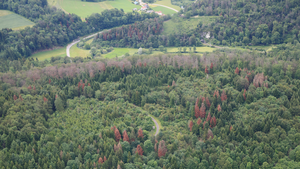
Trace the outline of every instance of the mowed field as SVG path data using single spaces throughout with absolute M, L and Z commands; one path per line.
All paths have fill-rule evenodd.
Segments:
M 39 52 L 32 55 L 31 58 L 39 58 L 37 59 L 41 61 L 46 60 L 50 60 L 52 56 L 53 57 L 59 56 L 64 57 L 66 56 L 66 47 L 60 47 L 62 48 L 52 50 Z
M 173 5 L 171 4 L 171 0 L 160 0 L 162 1 L 157 1 L 153 4 L 158 4 L 167 6 L 175 9 L 179 11 L 181 8 L 178 6 Z
M 164 35 L 168 35 L 172 33 L 183 33 L 196 28 L 199 23 L 202 22 L 204 26 L 205 25 L 212 23 L 218 16 L 198 16 L 188 19 L 188 20 L 177 17 L 165 22 L 163 27 L 164 29 L 162 33 Z
M 6 10 L 0 10 L 0 29 L 7 28 L 12 28 L 14 30 L 22 29 L 28 26 L 33 26 L 34 24 L 34 23 L 20 15 L 14 13 Z
M 96 2 L 87 2 L 79 0 L 48 0 L 48 2 L 51 6 L 55 6 L 59 8 L 68 13 L 72 13 L 76 14 L 82 18 L 83 19 L 89 16 L 94 13 L 100 13 L 105 10 L 107 9 L 111 9 L 116 8 L 121 9 L 121 8 L 126 12 L 130 12 L 134 8 L 139 8 L 141 7 L 133 4 L 132 4 L 130 0 L 116 0 L 112 1 Z

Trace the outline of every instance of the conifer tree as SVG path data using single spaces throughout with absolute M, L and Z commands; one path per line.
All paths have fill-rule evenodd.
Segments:
M 116 143 L 117 141 L 118 143 L 121 138 L 121 136 L 119 131 L 114 125 L 114 131 Z
M 203 102 L 200 109 L 200 116 L 201 118 L 205 118 L 206 112 L 205 113 L 206 108 Z
M 200 112 L 198 105 L 199 99 L 198 97 L 195 103 L 195 117 L 197 118 L 201 115 L 199 114 Z
M 160 158 L 164 156 L 165 156 L 166 152 L 167 152 L 167 148 L 165 144 L 165 142 L 166 141 L 162 140 L 159 142 L 158 151 L 158 157 Z
M 236 66 L 235 73 L 236 74 L 238 75 L 239 73 L 239 68 L 237 67 Z
M 202 121 L 200 117 L 199 119 L 198 117 L 197 124 L 200 125 Z
M 124 131 L 123 134 L 123 141 L 125 141 L 129 142 L 129 138 L 127 133 L 125 129 Z
M 144 138 L 143 134 L 143 130 L 140 128 L 138 131 L 138 138 L 142 138 L 143 139 Z
M 138 155 L 143 155 L 143 150 L 141 146 L 139 145 L 138 144 L 136 151 L 136 153 L 140 154 Z
M 193 123 L 192 119 L 191 121 L 190 119 L 189 125 L 190 131 L 192 131 Z

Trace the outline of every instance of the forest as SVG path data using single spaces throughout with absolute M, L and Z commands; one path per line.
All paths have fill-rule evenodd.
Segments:
M 198 28 L 201 31 L 211 31 L 211 36 L 215 38 L 214 44 L 227 46 L 228 45 L 236 46 L 247 45 L 262 45 L 286 43 L 293 43 L 295 40 L 300 41 L 300 34 L 299 30 L 300 22 L 300 17 L 299 13 L 300 5 L 299 1 L 295 0 L 288 0 L 284 1 L 278 0 L 271 1 L 267 0 L 250 0 L 246 1 L 228 0 L 221 1 L 217 0 L 212 1 L 206 0 L 199 0 L 194 3 L 187 5 L 182 13 L 188 18 L 192 16 L 220 16 L 214 23 L 207 26 L 202 26 Z
M 183 5 L 184 9 L 177 14 L 161 16 L 153 13 L 125 12 L 121 9 L 111 9 L 89 16 L 83 20 L 75 14 L 67 14 L 54 7 L 49 7 L 46 0 L 25 1 L 15 0 L 0 0 L 0 9 L 10 10 L 35 22 L 35 26 L 16 31 L 2 28 L 0 35 L 0 169 L 92 169 L 201 169 L 206 168 L 233 169 L 298 169 L 300 165 L 300 67 L 299 1 L 294 0 L 278 1 L 258 0 L 238 1 L 234 0 L 214 1 L 200 0 L 193 2 L 186 0 L 171 0 L 172 4 Z M 190 47 L 190 53 L 167 53 L 147 55 L 135 54 L 109 59 L 102 57 L 53 57 L 48 60 L 41 61 L 37 58 L 31 58 L 32 53 L 58 46 L 63 46 L 82 37 L 100 31 L 104 32 L 95 36 L 90 46 L 139 48 Z M 198 23 L 196 28 L 177 33 L 163 34 L 165 22 L 177 16 L 187 20 L 198 16 L 219 16 L 209 24 Z M 277 44 L 268 51 L 216 47 L 213 52 L 191 53 L 191 47 L 201 46 L 208 40 L 214 45 L 239 46 Z M 156 125 L 152 118 L 158 122 L 159 132 L 155 135 Z M 204 38 L 207 33 L 211 35 L 211 39 Z
M 26 59 L 22 66 L 14 61 L 9 61 L 10 71 L 0 74 L 0 117 L 0 166 L 7 168 L 114 168 L 118 169 L 151 168 L 170 168 L 174 169 L 191 168 L 295 168 L 299 166 L 300 156 L 299 89 L 300 67 L 299 63 L 300 43 L 281 45 L 267 53 L 262 52 L 220 49 L 212 53 L 182 55 L 130 56 L 118 59 L 66 58 L 61 57 L 53 58 L 49 61 L 40 61 L 32 59 Z M 154 124 L 148 114 L 157 118 L 162 126 L 158 135 L 154 136 L 153 128 Z

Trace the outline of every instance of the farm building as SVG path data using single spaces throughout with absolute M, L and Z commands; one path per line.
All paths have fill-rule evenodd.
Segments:
M 147 10 L 148 8 L 145 6 L 144 6 L 140 9 L 143 11 Z
M 163 15 L 161 11 L 156 11 L 155 13 L 159 15 Z

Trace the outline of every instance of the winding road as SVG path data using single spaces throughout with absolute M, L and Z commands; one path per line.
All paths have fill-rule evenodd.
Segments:
M 70 56 L 70 48 L 74 45 L 80 42 L 80 40 L 77 40 L 69 44 L 66 48 L 66 53 L 69 58 Z M 104 31 L 100 31 L 100 32 L 90 35 L 82 39 L 85 39 L 83 40 L 91 38 L 95 36 L 99 33 L 102 33 Z

